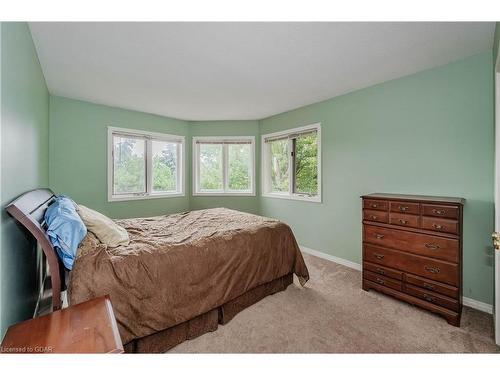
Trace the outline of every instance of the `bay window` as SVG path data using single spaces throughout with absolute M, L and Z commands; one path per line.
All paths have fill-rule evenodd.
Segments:
M 142 199 L 184 195 L 183 181 L 184 177 L 184 166 L 183 159 L 184 137 L 180 136 L 127 129 L 108 127 L 108 201 Z
M 255 142 L 254 137 L 193 137 L 193 195 L 255 195 L 254 168 L 254 158 Z
M 273 197 L 321 202 L 321 127 L 319 123 L 286 131 L 264 135 L 262 137 L 262 195 L 266 197 Z

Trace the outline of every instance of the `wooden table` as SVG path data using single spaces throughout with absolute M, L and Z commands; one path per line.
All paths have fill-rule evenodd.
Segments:
M 123 347 L 110 301 L 109 296 L 102 296 L 83 303 L 59 310 L 47 315 L 19 323 L 8 328 L 0 349 L 0 353 L 123 353 Z

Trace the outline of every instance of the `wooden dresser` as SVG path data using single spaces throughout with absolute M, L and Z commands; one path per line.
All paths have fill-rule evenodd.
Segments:
M 363 218 L 363 289 L 367 291 L 373 289 L 442 315 L 449 324 L 459 326 L 461 313 L 462 265 L 462 215 L 464 199 L 458 198 L 406 195 L 376 193 L 362 196 Z

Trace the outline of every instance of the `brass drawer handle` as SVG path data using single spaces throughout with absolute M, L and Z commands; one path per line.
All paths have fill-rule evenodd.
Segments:
M 446 213 L 446 210 L 442 209 L 440 210 L 436 209 L 433 209 L 432 211 L 434 214 L 443 215 Z
M 377 233 L 375 233 L 374 236 L 378 239 L 383 239 L 385 236 L 381 234 Z
M 381 274 L 384 275 L 387 273 L 383 270 L 379 268 L 377 268 L 376 271 Z
M 429 272 L 436 274 L 440 272 L 440 269 L 437 267 L 435 267 L 425 266 L 424 269 Z
M 378 259 L 380 260 L 384 258 L 385 256 L 380 254 L 374 253 L 373 255 Z
M 378 206 L 378 204 L 371 204 L 371 208 L 377 208 Z
M 442 225 L 434 224 L 433 223 L 433 227 L 436 229 L 444 229 L 444 227 Z
M 402 224 L 406 224 L 409 222 L 407 220 L 399 219 L 399 222 Z
M 434 286 L 430 284 L 426 283 L 424 283 L 423 286 L 424 288 L 430 290 L 434 290 Z
M 382 285 L 386 284 L 385 283 L 385 281 L 379 278 L 376 278 L 376 282 Z
M 408 210 L 410 208 L 407 206 L 399 206 L 399 210 L 404 212 Z
M 377 216 L 373 215 L 371 217 L 372 220 L 376 220 L 377 218 Z
M 425 300 L 427 300 L 429 302 L 435 302 L 435 300 L 432 296 L 425 294 L 423 296 Z
M 426 243 L 425 246 L 426 248 L 434 250 L 438 250 L 440 247 L 439 245 L 432 243 Z

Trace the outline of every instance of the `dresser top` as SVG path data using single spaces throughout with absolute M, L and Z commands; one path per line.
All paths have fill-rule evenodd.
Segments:
M 434 203 L 447 203 L 458 204 L 462 205 L 466 202 L 464 198 L 454 197 L 435 196 L 415 195 L 395 194 L 385 193 L 373 193 L 361 196 L 361 198 L 376 199 L 403 200 L 401 201 L 416 201 Z

